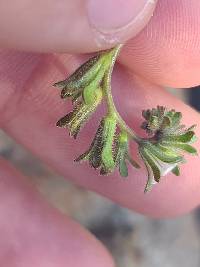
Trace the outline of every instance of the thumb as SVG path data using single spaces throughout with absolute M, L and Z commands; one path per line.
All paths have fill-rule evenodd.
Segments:
M 147 23 L 152 14 L 156 4 L 157 0 L 56 0 L 44 0 L 40 1 L 30 0 L 17 0 L 13 1 L 7 0 L 0 0 L 0 47 L 5 48 L 12 48 L 22 50 L 40 52 L 90 52 L 105 49 L 113 46 L 135 36 Z

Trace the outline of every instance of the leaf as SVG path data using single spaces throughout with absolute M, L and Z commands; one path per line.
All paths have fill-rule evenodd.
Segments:
M 151 167 L 153 174 L 154 180 L 157 182 L 159 182 L 161 177 L 160 169 L 158 167 L 151 155 L 150 155 L 148 150 L 144 147 L 145 148 L 140 149 L 140 153 L 145 162 Z
M 75 89 L 79 89 L 84 87 L 92 81 L 95 77 L 102 65 L 104 60 L 100 55 L 96 55 L 98 56 L 93 57 L 79 67 L 71 76 L 64 80 L 56 83 L 53 85 L 56 87 L 58 87 L 62 89 L 61 96 L 61 98 L 64 98 L 68 96 L 68 91 L 72 89 L 75 90 Z
M 93 111 L 92 108 L 82 104 L 74 109 L 73 113 L 70 117 L 70 120 L 69 120 L 67 125 L 70 132 L 70 136 L 73 136 L 75 140 L 77 136 L 83 126 L 84 126 L 92 112 Z M 71 113 L 70 111 L 69 115 Z
M 151 112 L 149 108 L 148 110 L 143 110 L 142 113 L 143 118 L 147 120 L 148 121 L 149 120 L 151 116 Z
M 158 117 L 161 118 L 163 118 L 165 114 L 166 108 L 162 106 L 159 106 L 158 104 L 157 109 Z
M 160 129 L 166 129 L 164 128 L 170 127 L 171 123 L 171 121 L 169 117 L 165 116 L 164 117 L 162 123 L 160 127 L 162 128 Z
M 169 148 L 161 146 L 160 144 L 153 144 L 149 142 L 145 142 L 147 143 L 144 145 L 146 149 L 148 149 L 149 152 L 162 161 L 168 163 L 177 163 L 182 161 L 182 156 L 179 155 L 172 150 L 169 149 Z
M 144 162 L 145 165 L 148 173 L 148 178 L 145 188 L 144 193 L 146 193 L 150 192 L 154 184 L 158 183 L 155 181 L 153 171 L 151 167 L 142 155 L 140 156 L 143 158 Z
M 90 150 L 87 151 L 76 158 L 74 161 L 77 162 L 87 161 L 89 158 L 89 156 Z
M 102 90 L 100 89 L 96 90 L 95 90 L 93 99 L 93 103 L 92 103 L 89 105 L 83 104 L 85 103 L 79 103 L 78 101 L 74 107 L 73 111 L 69 113 L 58 121 L 56 125 L 59 127 L 68 128 L 70 133 L 70 136 L 73 136 L 75 140 L 77 136 L 80 131 L 85 124 L 101 102 L 102 98 Z
M 66 128 L 69 122 L 73 116 L 73 112 L 71 112 L 69 113 L 60 119 L 56 124 L 57 127 Z
M 90 147 L 89 161 L 90 165 L 91 166 L 96 169 L 98 168 L 102 165 L 102 161 L 101 156 L 103 148 L 103 134 L 104 124 L 104 120 L 102 120 L 98 128 L 93 141 Z
M 180 176 L 180 170 L 179 166 L 176 166 L 172 171 L 173 174 L 177 176 Z
M 196 123 L 195 125 L 193 125 L 186 130 L 188 131 L 192 131 L 197 127 Z
M 198 155 L 198 153 L 196 149 L 197 148 L 195 148 L 190 145 L 182 143 L 174 143 L 174 144 L 170 146 L 173 148 L 177 148 L 190 154 L 194 155 Z
M 117 124 L 117 122 L 115 118 L 111 116 L 107 116 L 104 120 L 103 139 L 103 144 L 102 157 L 102 161 L 106 169 L 113 170 L 115 166 L 115 163 L 113 153 L 113 144 L 116 130 Z
M 103 147 L 103 128 L 104 124 L 103 120 L 102 120 L 98 128 L 94 138 L 91 144 L 89 149 L 84 153 L 81 155 L 76 159 L 74 160 L 77 162 L 87 160 L 89 161 L 90 166 L 96 169 L 100 167 L 102 163 L 101 156 L 102 151 Z
M 128 169 L 126 163 L 124 159 L 122 159 L 121 161 L 120 159 L 119 166 L 119 171 L 121 176 L 124 177 L 128 177 Z
M 188 143 L 192 141 L 194 136 L 195 136 L 195 133 L 193 131 L 189 131 L 185 133 L 180 135 L 171 135 L 165 136 L 165 139 L 163 140 L 173 142 Z
M 182 113 L 180 112 L 175 112 L 172 118 L 172 122 L 173 126 L 175 126 L 179 124 L 180 124 L 180 122 L 182 118 Z

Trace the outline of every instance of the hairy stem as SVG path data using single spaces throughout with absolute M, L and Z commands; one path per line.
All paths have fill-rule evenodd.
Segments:
M 108 112 L 111 116 L 115 116 L 117 120 L 118 125 L 122 131 L 125 131 L 130 137 L 131 138 L 138 143 L 142 142 L 141 141 L 141 138 L 129 127 L 120 115 L 119 112 L 118 112 L 113 99 L 111 87 L 111 79 L 114 66 L 117 58 L 123 45 L 119 44 L 113 51 L 112 60 L 112 62 L 108 71 L 106 72 L 104 82 L 104 93 L 106 100 L 108 108 Z

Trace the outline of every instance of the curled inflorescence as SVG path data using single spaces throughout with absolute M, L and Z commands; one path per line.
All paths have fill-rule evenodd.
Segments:
M 107 112 L 102 119 L 99 125 L 94 138 L 88 150 L 78 157 L 75 162 L 88 161 L 90 166 L 95 169 L 99 169 L 101 175 L 111 174 L 118 167 L 121 177 L 128 177 L 128 169 L 127 162 L 136 168 L 140 168 L 139 164 L 132 158 L 129 147 L 131 141 L 135 141 L 138 146 L 138 152 L 146 167 L 148 174 L 148 180 L 145 188 L 145 192 L 149 191 L 154 184 L 159 182 L 162 177 L 171 172 L 176 175 L 180 175 L 180 164 L 185 163 L 184 153 L 196 155 L 197 151 L 191 144 L 195 142 L 196 138 L 194 130 L 195 126 L 188 128 L 181 124 L 182 113 L 173 110 L 169 110 L 161 106 L 143 111 L 142 115 L 145 120 L 140 127 L 147 132 L 147 138 L 140 138 L 134 131 L 128 127 L 117 111 L 112 98 L 111 85 L 111 76 L 116 59 L 120 50 L 121 46 L 100 53 L 90 59 L 80 67 L 68 78 L 55 84 L 55 86 L 61 88 L 61 98 L 67 98 L 71 99 L 73 106 L 73 110 L 58 121 L 56 126 L 64 128 L 68 128 L 70 135 L 76 139 L 80 131 L 88 121 L 99 105 L 105 100 L 107 104 Z

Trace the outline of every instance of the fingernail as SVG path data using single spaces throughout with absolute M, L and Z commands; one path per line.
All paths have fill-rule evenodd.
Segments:
M 118 32 L 123 30 L 128 26 L 134 27 L 134 23 L 138 28 L 138 20 L 143 20 L 143 17 L 147 16 L 153 9 L 156 3 L 156 0 L 88 0 L 87 10 L 88 12 L 88 18 L 91 26 L 100 32 L 105 34 Z

